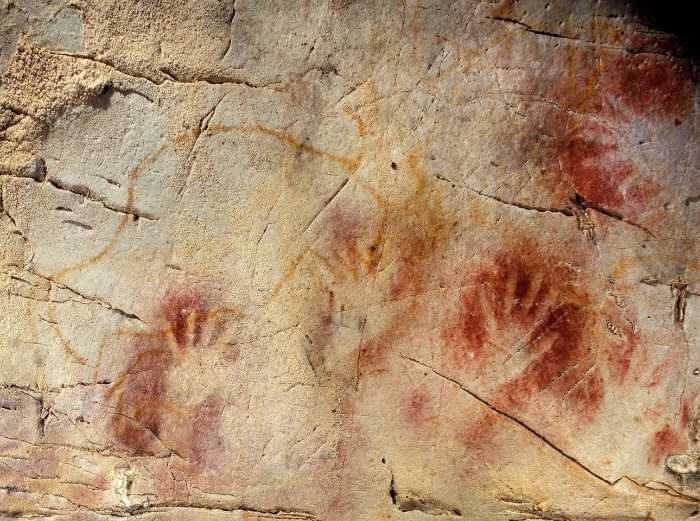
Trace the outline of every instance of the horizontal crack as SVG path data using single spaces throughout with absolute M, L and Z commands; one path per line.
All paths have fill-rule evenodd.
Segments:
M 687 283 L 681 280 L 674 280 L 666 281 L 654 278 L 642 278 L 639 283 L 655 287 L 659 286 L 663 286 L 667 287 L 671 289 L 684 289 L 685 295 L 700 296 L 700 292 L 689 290 Z
M 274 519 L 286 520 L 319 521 L 318 517 L 310 513 L 299 510 L 284 509 L 278 508 L 264 509 L 251 507 L 244 504 L 228 505 L 215 505 L 202 502 L 164 502 L 143 506 L 135 505 L 126 509 L 131 516 L 156 512 L 168 512 L 181 509 L 190 509 L 225 512 L 235 512 L 260 515 Z M 104 513 L 120 514 L 123 510 L 109 510 Z
M 63 289 L 75 295 L 85 301 L 96 304 L 102 307 L 129 319 L 135 320 L 144 323 L 146 322 L 137 315 L 119 308 L 108 302 L 93 296 L 85 294 L 69 286 L 64 283 L 60 283 L 47 276 L 40 274 L 33 270 L 27 270 L 15 266 L 11 266 L 18 270 L 23 271 L 48 283 L 51 288 L 55 288 Z M 30 285 L 35 286 L 32 282 L 20 277 L 21 273 L 13 272 L 5 270 L 0 270 L 0 272 L 15 280 L 17 280 Z M 58 304 L 68 302 L 49 298 L 47 301 Z M 25 295 L 16 295 L 25 298 L 32 298 Z M 32 299 L 38 301 L 41 299 Z
M 660 56 L 682 60 L 689 60 L 687 56 L 678 55 L 672 52 L 661 52 L 650 50 L 638 49 L 634 49 L 617 45 L 603 43 L 578 37 L 570 36 L 537 29 L 526 23 L 516 19 L 500 16 L 486 16 L 487 19 L 498 21 L 518 26 L 527 32 L 538 35 L 567 40 L 580 44 L 595 47 L 610 49 L 634 55 L 640 55 L 644 54 Z
M 568 208 L 552 208 L 530 205 L 514 201 L 510 201 L 494 195 L 490 194 L 484 192 L 456 182 L 450 179 L 440 175 L 434 175 L 439 180 L 451 184 L 454 189 L 458 187 L 472 193 L 492 200 L 505 205 L 512 206 L 519 209 L 529 211 L 534 211 L 542 213 L 558 213 L 567 216 L 572 217 L 576 215 L 572 209 Z
M 465 187 L 468 191 L 506 205 L 512 206 L 522 210 L 530 211 L 534 211 L 542 213 L 556 213 L 571 217 L 575 216 L 574 211 L 569 208 L 550 208 L 526 204 L 513 201 L 509 201 L 494 195 L 489 194 L 467 187 Z
M 186 79 L 179 78 L 173 74 L 173 72 L 164 67 L 158 70 L 167 78 L 163 80 L 156 79 L 149 75 L 145 74 L 139 74 L 132 72 L 127 72 L 110 61 L 79 53 L 73 53 L 48 49 L 42 49 L 51 54 L 68 57 L 80 60 L 88 61 L 105 66 L 123 75 L 136 79 L 144 80 L 155 86 L 161 86 L 167 83 L 190 84 L 202 83 L 213 85 L 240 85 L 252 88 L 264 88 L 279 82 L 257 83 L 247 80 L 235 77 L 211 75 L 200 78 Z
M 124 207 L 111 205 L 103 199 L 92 195 L 89 189 L 86 187 L 71 185 L 53 177 L 47 177 L 46 182 L 57 190 L 65 191 L 77 195 L 81 196 L 92 202 L 99 204 L 106 209 L 122 215 L 127 215 L 139 219 L 143 219 L 151 221 L 157 221 L 158 217 L 146 212 L 138 212 L 132 209 L 128 209 Z

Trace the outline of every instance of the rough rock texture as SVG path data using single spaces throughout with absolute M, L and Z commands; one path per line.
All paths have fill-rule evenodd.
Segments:
M 356 0 L 75 0 L 69 1 L 1 0 L 0 22 L 0 518 L 191 520 L 569 520 L 682 521 L 700 518 L 700 183 L 695 49 L 678 28 L 654 16 L 643 2 L 598 1 Z

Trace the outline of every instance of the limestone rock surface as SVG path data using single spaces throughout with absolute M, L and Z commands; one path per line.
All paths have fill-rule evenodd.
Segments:
M 686 32 L 643 2 L 608 0 L 259 0 L 0 0 L 0 518 L 63 520 L 264 520 L 351 521 L 463 519 L 481 521 L 700 520 L 700 162 L 695 49 Z

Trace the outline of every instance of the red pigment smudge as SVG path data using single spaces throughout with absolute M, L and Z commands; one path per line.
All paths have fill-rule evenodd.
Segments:
M 200 340 L 202 326 L 203 322 L 206 318 L 206 305 L 203 296 L 193 293 L 179 292 L 167 298 L 162 307 L 162 313 L 168 325 L 168 328 L 172 333 L 179 348 L 186 349 L 189 340 L 186 336 L 191 335 L 191 346 L 197 346 Z
M 545 254 L 531 241 L 524 241 L 518 249 L 498 253 L 468 280 L 460 300 L 459 315 L 442 332 L 443 354 L 452 367 L 464 374 L 481 375 L 485 370 L 505 363 L 516 369 L 497 386 L 490 398 L 493 402 L 506 409 L 520 408 L 542 402 L 546 393 L 555 403 L 565 399 L 580 420 L 591 420 L 605 397 L 605 375 L 596 364 L 590 332 L 594 329 L 596 318 L 584 280 L 580 279 L 578 270 L 557 257 Z M 623 330 L 623 334 L 612 343 L 603 338 L 607 356 L 606 364 L 616 383 L 621 384 L 627 375 L 637 344 L 631 331 Z
M 691 415 L 690 399 L 684 399 L 682 403 L 681 407 L 680 428 L 685 429 L 688 427 Z
M 497 425 L 503 420 L 500 416 L 492 412 L 486 412 L 466 423 L 464 427 L 457 435 L 457 439 L 465 448 L 470 453 L 482 454 L 489 455 L 488 449 L 492 448 L 499 430 Z
M 499 401 L 509 406 L 519 405 L 554 384 L 556 380 L 569 371 L 582 371 L 586 366 L 580 363 L 585 360 L 587 352 L 584 333 L 588 317 L 584 309 L 572 303 L 561 303 L 560 305 L 549 310 L 534 327 L 533 332 L 526 338 L 527 350 L 534 355 L 534 359 L 521 371 L 519 376 L 503 385 L 499 393 Z M 593 407 L 597 407 L 599 403 L 589 403 Z M 602 396 L 602 393 L 595 393 L 593 397 Z M 583 395 L 573 394 L 572 398 Z
M 216 313 L 212 311 L 203 295 L 197 292 L 180 291 L 167 296 L 157 308 L 165 328 L 146 332 L 134 332 L 130 337 L 132 355 L 125 370 L 106 392 L 107 399 L 113 403 L 114 411 L 111 423 L 112 436 L 122 447 L 140 455 L 152 455 L 164 449 L 162 440 L 174 440 L 178 451 L 192 463 L 198 464 L 202 462 L 206 451 L 217 438 L 217 424 L 224 405 L 221 398 L 213 394 L 206 396 L 195 406 L 183 408 L 169 402 L 168 375 L 185 357 L 190 356 L 193 350 L 207 347 L 203 340 L 204 328 Z
M 684 61 L 659 55 L 630 55 L 626 53 L 611 53 L 603 53 L 601 81 L 600 88 L 608 102 L 611 114 L 624 118 L 629 111 L 631 115 L 651 119 L 676 119 L 681 120 L 687 117 L 691 108 L 693 87 L 689 64 Z
M 592 420 L 599 405 L 603 400 L 605 391 L 603 379 L 600 372 L 597 368 L 589 372 L 583 380 L 573 388 L 567 401 L 571 406 L 573 411 L 577 417 L 582 418 L 588 421 Z
M 515 91 L 526 98 L 547 100 L 547 105 L 533 103 L 523 127 L 514 137 L 516 152 L 522 162 L 539 162 L 545 175 L 545 185 L 555 197 L 580 195 L 586 202 L 621 214 L 628 218 L 636 218 L 661 205 L 658 199 L 663 188 L 640 168 L 640 155 L 628 137 L 651 125 L 664 135 L 690 117 L 694 90 L 690 67 L 687 61 L 649 54 L 639 55 L 604 49 L 582 49 L 579 45 L 564 45 L 558 50 L 553 67 L 533 71 L 516 81 Z M 540 42 L 526 42 L 533 46 L 531 53 L 544 57 L 549 48 Z M 506 45 L 499 57 L 507 67 L 517 57 L 510 54 Z
M 649 447 L 648 460 L 649 464 L 657 465 L 664 461 L 666 457 L 674 451 L 683 450 L 683 444 L 678 435 L 670 425 L 666 424 L 663 428 L 654 433 Z
M 620 153 L 617 141 L 611 130 L 597 123 L 589 122 L 585 124 L 580 124 L 569 130 L 568 135 L 558 147 L 562 174 L 568 180 L 575 192 L 579 194 L 588 202 L 606 208 L 618 209 L 626 203 L 624 190 L 625 184 L 638 173 L 633 162 Z
M 334 205 L 327 214 L 324 221 L 328 236 L 324 235 L 316 246 L 314 250 L 325 266 L 333 275 L 336 282 L 343 282 L 349 277 L 355 282 L 359 282 L 368 277 L 372 277 L 376 273 L 380 257 L 380 246 L 384 239 L 385 229 L 385 223 L 380 222 L 375 229 L 371 229 L 372 222 L 361 208 Z
M 627 320 L 618 312 L 611 311 L 602 317 L 605 322 L 605 327 L 608 334 L 605 344 L 605 351 L 604 355 L 610 375 L 617 384 L 621 385 L 629 375 L 633 359 L 636 353 L 639 342 L 639 334 L 635 329 L 632 323 Z
M 415 191 L 404 201 L 395 217 L 395 226 L 389 230 L 388 239 L 393 248 L 388 254 L 395 258 L 397 268 L 394 272 L 389 291 L 390 299 L 397 299 L 407 296 L 419 295 L 430 285 L 431 279 L 435 277 L 437 269 L 427 269 L 429 262 L 436 259 L 436 254 L 446 241 L 448 232 L 455 220 L 444 210 L 438 191 L 429 190 L 430 185 L 416 155 L 411 153 L 404 165 L 408 174 L 412 177 L 415 184 Z
M 404 422 L 415 427 L 420 427 L 426 424 L 430 419 L 434 417 L 433 403 L 427 391 L 425 386 L 421 386 L 412 390 L 404 399 L 401 406 L 401 416 Z

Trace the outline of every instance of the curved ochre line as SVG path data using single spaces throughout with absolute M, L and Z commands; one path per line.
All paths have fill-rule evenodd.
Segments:
M 85 269 L 96 264 L 104 259 L 112 252 L 125 229 L 134 210 L 134 186 L 146 167 L 152 165 L 160 156 L 170 143 L 166 141 L 140 161 L 138 165 L 130 171 L 127 177 L 128 185 L 127 189 L 126 214 L 122 216 L 111 238 L 105 246 L 94 255 L 69 265 L 47 278 L 54 283 L 61 285 L 67 276 L 71 273 Z M 230 125 L 211 125 L 206 132 L 209 136 L 231 132 L 254 133 L 273 137 L 288 146 L 298 151 L 336 163 L 344 169 L 350 176 L 356 171 L 363 156 L 361 152 L 354 157 L 350 158 L 331 153 L 300 141 L 287 132 L 273 129 L 257 124 L 252 126 Z M 104 341 L 101 342 L 95 362 L 91 363 L 87 358 L 76 352 L 58 324 L 55 303 L 50 302 L 48 315 L 54 331 L 58 337 L 66 354 L 78 364 L 94 368 L 95 379 L 102 360 Z M 345 111 L 356 122 L 358 133 L 362 136 L 365 132 L 365 127 L 358 115 L 353 117 L 351 111 Z M 208 315 L 206 322 L 212 317 Z M 276 287 L 282 286 L 280 282 Z
M 210 136 L 227 133 L 235 132 L 245 134 L 253 133 L 273 137 L 291 148 L 310 155 L 328 160 L 340 165 L 350 176 L 356 171 L 363 156 L 361 152 L 353 157 L 347 157 L 335 154 L 321 149 L 298 140 L 290 133 L 258 125 L 249 126 L 243 125 L 220 125 L 210 125 L 205 133 Z
M 133 212 L 134 196 L 134 185 L 142 173 L 144 168 L 154 163 L 166 148 L 169 143 L 164 143 L 139 162 L 137 166 L 128 173 L 128 182 L 126 208 L 127 213 L 121 217 L 112 237 L 109 241 L 99 252 L 88 258 L 69 265 L 58 272 L 47 277 L 48 280 L 60 286 L 70 273 L 84 269 L 101 261 L 114 249 L 130 218 L 129 214 Z M 56 308 L 55 303 L 50 301 L 48 307 L 48 315 L 54 331 L 58 337 L 66 354 L 79 364 L 94 368 L 96 373 L 98 367 L 97 362 L 93 363 L 75 351 L 70 342 L 66 337 L 59 325 L 56 316 Z M 101 348 L 97 358 L 101 359 Z
M 153 164 L 165 149 L 168 143 L 164 143 L 154 151 L 143 159 L 128 175 L 128 181 L 126 211 L 129 213 L 122 216 L 111 239 L 99 252 L 88 258 L 77 262 L 64 268 L 60 271 L 49 278 L 60 283 L 69 274 L 75 271 L 81 270 L 100 261 L 110 253 L 115 246 L 119 237 L 124 230 L 130 218 L 130 213 L 133 212 L 134 192 L 134 184 L 141 175 L 144 168 Z
M 382 211 L 382 218 L 371 244 L 376 248 L 372 254 L 363 254 L 354 246 L 343 255 L 336 250 L 331 259 L 314 250 L 313 246 L 308 246 L 298 255 L 294 258 L 272 289 L 269 303 L 275 300 L 283 286 L 292 278 L 307 255 L 311 255 L 321 262 L 333 277 L 337 279 L 349 274 L 355 281 L 359 280 L 360 272 L 357 265 L 366 273 L 372 275 L 381 260 L 382 250 L 380 246 L 384 243 L 388 229 L 390 206 L 387 200 L 383 197 L 366 182 L 357 177 L 351 177 L 353 182 L 373 199 L 376 205 Z M 413 204 L 427 205 L 428 203 L 419 199 L 432 182 L 427 179 L 425 173 L 419 164 L 418 149 L 422 148 L 424 144 L 419 144 L 401 161 L 406 167 L 415 184 L 414 191 L 409 201 Z
M 181 349 L 175 338 L 172 323 L 165 328 L 149 332 L 134 332 L 123 330 L 110 334 L 105 335 L 99 349 L 98 358 L 101 362 L 102 353 L 104 346 L 104 338 L 122 336 L 129 338 L 135 336 L 147 339 L 155 339 L 157 343 L 148 347 L 135 355 L 130 364 L 120 374 L 104 395 L 108 398 L 119 392 L 131 375 L 138 372 L 139 367 L 147 356 L 156 355 L 177 357 Z M 197 320 L 200 315 L 197 311 L 192 313 L 188 316 L 186 327 L 186 335 L 191 343 L 194 330 L 201 326 L 205 328 L 210 327 L 211 323 L 220 317 L 230 315 L 237 318 L 243 317 L 243 313 L 238 309 L 230 307 L 222 307 L 209 310 L 201 315 L 201 321 Z M 95 364 L 94 382 L 96 381 L 99 364 Z

